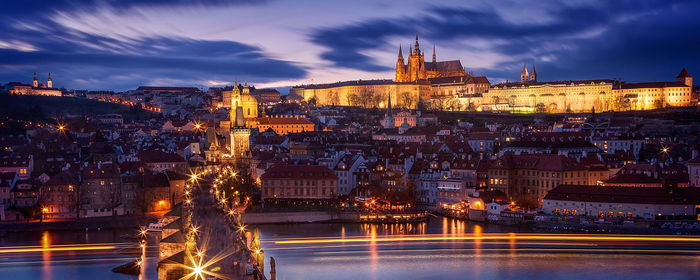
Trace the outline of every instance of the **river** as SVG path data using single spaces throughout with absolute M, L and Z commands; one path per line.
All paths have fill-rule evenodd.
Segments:
M 700 243 L 694 241 L 676 242 L 673 237 L 653 239 L 631 236 L 618 236 L 604 237 L 593 235 L 546 235 L 519 228 L 479 224 L 443 218 L 431 218 L 428 223 L 395 225 L 348 224 L 310 224 L 260 225 L 262 245 L 267 260 L 265 270 L 269 273 L 269 257 L 275 257 L 277 265 L 277 280 L 295 279 L 505 279 L 617 279 L 700 279 Z M 115 250 L 133 244 L 119 238 L 122 234 L 133 233 L 133 228 L 115 231 L 73 231 L 9 232 L 0 238 L 0 279 L 22 280 L 27 279 L 154 279 L 157 250 L 154 243 L 149 249 L 146 264 L 147 274 L 140 277 L 112 273 L 110 269 L 136 257 L 117 254 Z M 42 250 L 46 248 L 68 248 L 60 251 Z M 70 248 L 93 248 L 74 251 Z

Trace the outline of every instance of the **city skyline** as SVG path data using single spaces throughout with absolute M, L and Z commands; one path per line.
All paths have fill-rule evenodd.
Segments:
M 532 3 L 479 1 L 461 3 L 414 1 L 398 4 L 376 3 L 323 3 L 279 1 L 201 1 L 193 2 L 137 1 L 43 1 L 39 3 L 2 3 L 0 47 L 0 81 L 29 82 L 34 72 L 43 77 L 51 71 L 55 88 L 124 90 L 143 85 L 160 85 L 209 87 L 232 84 L 236 77 L 263 87 L 279 87 L 360 79 L 393 79 L 396 54 L 400 45 L 406 50 L 418 32 L 424 51 L 436 46 L 439 60 L 461 60 L 468 71 L 487 76 L 491 82 L 516 81 L 523 64 L 535 65 L 542 80 L 617 78 L 633 82 L 667 80 L 685 66 L 691 73 L 697 70 L 697 40 L 689 37 L 700 24 L 693 16 L 700 8 L 699 4 L 686 1 L 607 2 L 597 1 Z

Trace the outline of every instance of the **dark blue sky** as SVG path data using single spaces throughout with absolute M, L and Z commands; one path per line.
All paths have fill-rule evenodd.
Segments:
M 359 79 L 393 78 L 398 46 L 403 45 L 405 55 L 417 32 L 427 57 L 431 56 L 432 44 L 437 45 L 438 60 L 460 59 L 463 65 L 476 74 L 487 75 L 492 82 L 518 79 L 523 64 L 536 65 L 540 80 L 619 78 L 629 81 L 671 81 L 683 66 L 694 76 L 700 71 L 700 1 L 525 1 L 503 0 L 466 1 L 393 1 L 389 3 L 368 0 L 346 1 L 306 1 L 201 0 L 197 1 L 49 0 L 43 1 L 0 1 L 0 83 L 12 81 L 30 82 L 33 71 L 44 81 L 51 71 L 55 85 L 68 88 L 122 90 L 131 89 L 140 85 L 215 86 L 229 84 L 236 78 L 261 86 L 281 87 L 291 85 Z

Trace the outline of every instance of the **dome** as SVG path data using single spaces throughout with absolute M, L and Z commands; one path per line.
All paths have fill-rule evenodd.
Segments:
M 258 117 L 258 102 L 256 98 L 248 94 L 242 94 L 238 95 L 232 95 L 232 102 L 234 106 L 241 106 L 243 110 L 244 118 L 253 118 Z

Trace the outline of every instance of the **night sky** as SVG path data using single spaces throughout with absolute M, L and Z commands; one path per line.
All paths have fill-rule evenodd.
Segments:
M 237 78 L 262 87 L 283 87 L 292 85 L 362 79 L 393 79 L 399 45 L 403 46 L 405 56 L 417 32 L 427 59 L 431 59 L 433 43 L 437 45 L 437 60 L 460 59 L 469 72 L 488 76 L 492 83 L 507 80 L 518 80 L 523 64 L 536 65 L 539 80 L 618 78 L 629 81 L 672 81 L 683 66 L 692 74 L 700 77 L 700 1 L 577 1 L 410 1 L 355 0 L 351 1 L 235 1 L 213 0 L 208 1 L 162 0 L 137 1 L 123 0 L 10 0 L 0 2 L 0 83 L 15 81 L 30 83 L 34 71 L 42 81 L 51 71 L 55 86 L 76 89 L 126 90 L 145 85 L 210 87 L 230 84 Z

